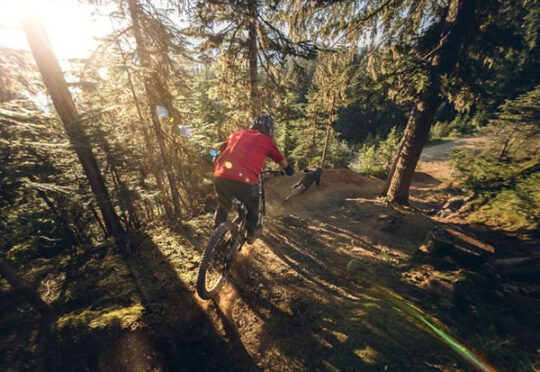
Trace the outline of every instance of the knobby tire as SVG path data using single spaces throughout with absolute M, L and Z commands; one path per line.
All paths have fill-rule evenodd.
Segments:
M 219 278 L 213 288 L 207 288 L 206 278 L 208 273 L 209 266 L 217 254 L 225 255 L 226 258 L 232 255 L 231 261 L 234 257 L 233 251 L 237 249 L 235 242 L 237 241 L 236 236 L 236 228 L 232 223 L 227 221 L 219 225 L 215 230 L 208 243 L 207 247 L 204 252 L 199 269 L 197 281 L 197 293 L 202 299 L 207 300 L 214 298 L 224 284 L 232 263 L 230 262 L 228 267 L 221 270 Z M 222 240 L 227 234 L 230 233 L 232 240 L 229 244 L 225 244 Z

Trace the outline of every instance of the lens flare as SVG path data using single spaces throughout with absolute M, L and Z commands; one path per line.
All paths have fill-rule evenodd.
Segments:
M 386 295 L 388 300 L 398 308 L 418 320 L 449 346 L 464 359 L 478 369 L 487 372 L 494 372 L 496 369 L 476 355 L 442 329 L 434 324 L 436 322 L 428 320 L 428 316 L 424 311 L 389 289 L 381 286 L 375 286 L 374 289 Z
M 99 38 L 111 33 L 110 18 L 93 12 L 97 9 L 92 4 L 68 0 L 0 0 L 0 45 L 16 49 L 28 50 L 27 42 L 21 26 L 21 20 L 39 18 L 44 25 L 57 56 L 61 61 L 73 58 L 87 58 L 95 51 L 99 43 Z M 113 5 L 106 5 L 100 9 L 105 12 L 113 8 Z

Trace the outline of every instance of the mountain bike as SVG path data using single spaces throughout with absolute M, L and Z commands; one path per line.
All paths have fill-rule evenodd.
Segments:
M 284 200 L 287 201 L 292 198 L 299 195 L 300 194 L 306 190 L 306 188 L 300 181 L 292 186 L 291 191 L 285 198 Z
M 287 197 L 283 200 L 287 201 L 292 198 L 295 197 L 308 190 L 314 182 L 318 186 L 319 186 L 321 178 L 323 172 L 322 168 L 318 168 L 314 170 L 306 169 L 302 170 L 305 174 L 303 178 L 292 186 L 291 191 Z
M 197 292 L 200 297 L 206 301 L 215 297 L 225 282 L 235 257 L 247 240 L 247 231 L 246 227 L 247 209 L 244 204 L 236 198 L 231 202 L 238 215 L 232 222 L 228 221 L 224 222 L 217 227 L 212 235 L 204 252 L 199 269 L 197 280 Z M 283 171 L 264 170 L 259 176 L 258 189 L 258 196 L 259 200 L 257 229 L 262 229 L 264 221 L 265 211 L 265 193 L 264 186 L 265 178 L 269 175 L 284 175 Z

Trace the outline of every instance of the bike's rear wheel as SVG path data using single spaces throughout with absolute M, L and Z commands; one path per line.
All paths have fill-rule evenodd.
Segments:
M 211 238 L 203 255 L 198 274 L 197 283 L 197 291 L 199 296 L 203 299 L 208 300 L 216 296 L 223 285 L 230 269 L 237 248 L 236 227 L 230 222 L 224 222 L 216 228 Z

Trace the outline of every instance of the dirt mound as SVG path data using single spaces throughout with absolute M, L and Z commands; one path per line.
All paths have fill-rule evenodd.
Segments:
M 303 193 L 286 201 L 284 200 L 291 191 L 291 187 L 303 177 L 303 173 L 299 172 L 291 177 L 278 177 L 268 180 L 266 184 L 266 197 L 269 215 L 278 215 L 307 212 L 324 209 L 348 198 L 374 198 L 383 186 L 383 181 L 372 177 L 361 176 L 347 169 L 329 169 L 324 171 L 319 186 L 313 185 L 310 189 Z
M 423 172 L 418 172 L 418 171 L 414 173 L 413 178 L 413 182 L 428 183 L 437 184 L 441 183 L 441 181 L 431 175 L 431 174 Z

